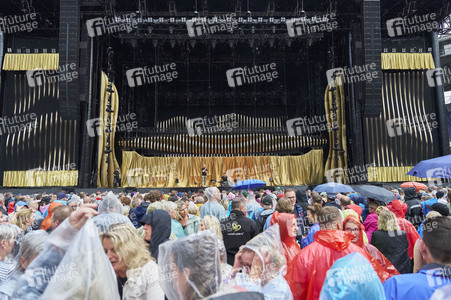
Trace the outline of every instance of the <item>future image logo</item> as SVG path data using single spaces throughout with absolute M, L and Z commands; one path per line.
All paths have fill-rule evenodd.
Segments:
M 437 18 L 436 13 L 432 13 L 419 16 L 418 15 L 401 17 L 390 19 L 386 21 L 387 32 L 390 37 L 396 37 L 413 34 L 421 32 L 431 32 L 432 30 L 439 29 L 440 23 L 436 20 Z
M 314 33 L 323 32 L 330 32 L 333 30 L 338 28 L 338 22 L 336 19 L 336 14 L 334 13 L 321 16 L 304 17 L 298 18 L 293 18 L 286 21 L 287 28 L 288 34 L 291 37 L 306 35 Z
M 361 65 L 356 65 L 349 67 L 348 66 L 330 69 L 326 71 L 326 75 L 329 86 L 335 86 L 335 82 L 336 80 L 338 85 L 342 85 L 345 83 L 351 84 L 350 83 L 366 82 L 364 81 L 370 82 L 374 79 L 379 77 L 379 73 L 374 62 L 369 64 Z
M 65 81 L 70 82 L 74 79 L 78 78 L 78 72 L 76 68 L 76 63 L 70 63 L 72 64 L 61 65 L 55 70 L 37 69 L 27 70 L 26 72 L 27 82 L 30 87 L 34 87 L 41 86 L 46 82 L 52 83 Z
M 448 183 L 451 183 L 451 169 L 446 166 L 442 167 L 440 167 L 427 170 L 426 173 L 426 178 L 428 178 L 428 185 L 431 186 L 441 186 Z
M 186 120 L 186 125 L 189 136 L 200 136 L 203 134 L 208 134 L 224 132 L 232 132 L 234 128 L 238 128 L 238 123 L 236 120 L 236 114 L 233 113 L 222 116 L 218 116 L 216 115 L 212 117 L 196 118 Z
M 126 75 L 128 84 L 131 87 L 141 86 L 145 84 L 152 84 L 160 82 L 172 82 L 173 80 L 178 78 L 178 72 L 176 68 L 176 63 L 172 63 L 168 64 L 162 65 L 157 65 L 150 67 L 138 68 L 130 69 L 126 71 Z
M 190 37 L 194 37 L 199 36 L 206 34 L 213 34 L 219 32 L 233 32 L 234 29 L 238 28 L 238 24 L 233 21 L 237 14 L 233 13 L 218 17 L 216 16 L 212 18 L 200 17 L 191 19 L 186 21 L 187 30 Z
M 272 82 L 273 80 L 278 78 L 278 73 L 276 69 L 276 63 L 269 63 L 271 64 L 260 65 L 256 65 L 252 67 L 236 68 L 227 70 L 226 73 L 227 80 L 230 87 L 235 88 L 241 86 L 245 84 L 249 84 L 261 82 Z
M 402 118 L 398 118 L 390 119 L 386 121 L 387 132 L 389 137 L 401 136 L 405 134 L 409 134 L 410 135 L 416 132 L 423 132 L 428 131 L 434 128 L 438 128 L 439 123 L 438 123 L 436 113 L 432 113 L 430 114 L 421 115 L 415 116 L 410 116 Z
M 428 84 L 431 87 L 441 86 L 447 84 L 451 84 L 451 69 L 450 69 L 446 66 L 443 68 L 439 68 L 431 69 L 426 71 L 426 76 Z

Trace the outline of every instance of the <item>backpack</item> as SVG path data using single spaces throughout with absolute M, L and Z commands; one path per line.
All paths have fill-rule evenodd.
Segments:
M 267 218 L 273 215 L 273 213 L 269 214 L 267 214 L 262 216 L 262 214 L 258 217 L 256 221 L 257 227 L 260 233 L 263 232 L 264 226 L 266 222 Z

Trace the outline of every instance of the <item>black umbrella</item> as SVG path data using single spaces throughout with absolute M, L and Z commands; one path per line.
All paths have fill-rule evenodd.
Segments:
M 394 194 L 386 189 L 377 186 L 369 185 L 357 185 L 359 186 L 354 186 L 354 190 L 362 196 L 376 200 L 384 203 L 387 204 L 393 201 L 396 197 Z

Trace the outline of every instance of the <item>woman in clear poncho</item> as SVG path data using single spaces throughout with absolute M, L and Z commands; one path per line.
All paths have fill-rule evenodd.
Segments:
M 100 237 L 103 247 L 110 261 L 117 276 L 119 291 L 123 299 L 164 299 L 164 295 L 162 290 L 158 281 L 158 267 L 147 248 L 143 240 L 139 237 L 134 228 L 125 224 L 114 224 L 99 236 Z
M 5 281 L 0 284 L 0 299 L 3 300 L 12 299 L 15 290 L 18 282 L 21 277 L 24 273 L 27 268 L 39 253 L 43 251 L 45 243 L 49 235 L 45 231 L 41 230 L 37 230 L 31 232 L 24 237 L 21 242 L 19 252 L 15 259 L 16 261 L 16 266 L 11 276 Z
M 289 300 L 293 298 L 289 285 L 283 276 L 286 271 L 286 260 L 284 254 L 284 249 L 281 242 L 279 230 L 279 224 L 275 224 L 268 229 L 252 239 L 242 247 L 235 257 L 235 262 L 230 275 L 229 283 L 242 287 L 250 291 L 261 292 L 264 296 L 266 300 Z
M 182 300 L 215 299 L 218 297 L 221 299 L 227 299 L 228 294 L 232 294 L 235 299 L 262 299 L 261 297 L 253 298 L 246 298 L 249 294 L 238 293 L 244 291 L 231 286 L 226 286 L 222 285 L 221 267 L 221 262 L 226 259 L 225 247 L 219 237 L 211 230 L 205 230 L 178 240 L 169 241 L 159 246 L 159 250 L 158 263 L 160 275 L 160 284 L 166 296 L 169 300 Z

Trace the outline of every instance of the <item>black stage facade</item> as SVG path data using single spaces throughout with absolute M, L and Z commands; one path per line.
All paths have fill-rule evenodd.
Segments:
M 447 74 L 446 42 L 439 43 L 449 32 L 450 4 L 446 1 L 298 1 L 294 0 L 270 1 L 124 1 L 54 0 L 43 3 L 6 0 L 0 12 L 3 22 L 0 38 L 2 66 L 0 86 L 1 90 L 0 185 L 7 187 L 75 186 L 82 188 L 112 188 L 119 178 L 123 187 L 152 188 L 199 188 L 202 184 L 201 168 L 206 164 L 208 171 L 204 186 L 220 186 L 221 177 L 226 175 L 231 183 L 244 179 L 259 178 L 274 186 L 307 186 L 333 180 L 352 184 L 368 182 L 397 182 L 419 180 L 405 175 L 418 161 L 449 154 L 448 121 L 443 92 L 451 89 L 451 72 Z

